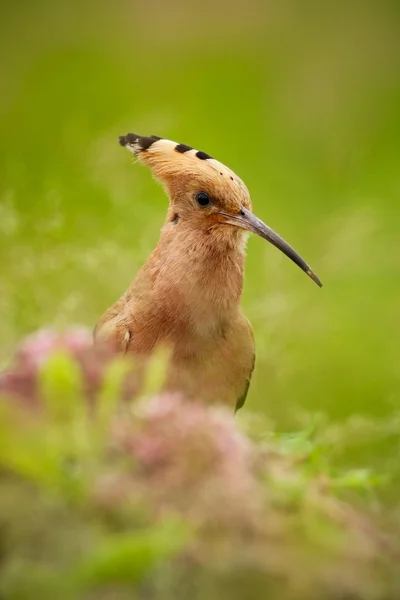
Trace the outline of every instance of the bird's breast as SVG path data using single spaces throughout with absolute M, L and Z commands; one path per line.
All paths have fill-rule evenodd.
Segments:
M 232 322 L 224 324 L 219 331 L 216 327 L 210 329 L 210 325 L 202 329 L 199 324 L 199 332 L 188 341 L 181 340 L 175 347 L 172 359 L 168 384 L 171 389 L 181 390 L 189 397 L 200 398 L 207 402 L 221 402 L 234 408 L 248 385 L 254 359 L 254 343 L 250 327 L 246 319 L 240 313 Z

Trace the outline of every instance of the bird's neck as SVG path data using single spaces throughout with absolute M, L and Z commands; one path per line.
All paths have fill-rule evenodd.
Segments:
M 153 303 L 163 315 L 167 309 L 170 319 L 183 320 L 191 327 L 201 322 L 206 330 L 207 324 L 212 329 L 220 326 L 221 322 L 232 317 L 233 313 L 238 310 L 242 291 L 245 253 L 245 237 L 239 229 L 232 232 L 230 227 L 221 228 L 221 232 L 193 231 L 183 226 L 166 225 L 162 232 L 157 246 L 133 283 L 132 289 L 144 308 L 147 302 Z

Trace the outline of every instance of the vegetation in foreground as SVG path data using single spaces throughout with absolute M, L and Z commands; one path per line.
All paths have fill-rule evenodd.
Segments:
M 400 575 L 397 568 L 400 552 L 398 541 L 378 516 L 372 514 L 364 497 L 376 482 L 367 471 L 341 472 L 332 470 L 325 436 L 314 425 L 294 435 L 273 436 L 265 423 L 251 415 L 243 426 L 221 407 L 209 407 L 155 391 L 162 377 L 162 360 L 153 360 L 142 397 L 129 398 L 130 379 L 135 376 L 132 363 L 114 356 L 106 349 L 94 349 L 88 332 L 75 329 L 61 335 L 45 330 L 25 340 L 1 381 L 0 428 L 0 597 L 5 600 L 40 598 L 79 599 L 266 598 L 292 599 L 333 598 L 386 599 L 400 597 Z
M 95 324 L 104 310 L 120 296 L 155 245 L 166 210 L 166 198 L 145 169 L 133 168 L 117 143 L 118 135 L 129 130 L 162 135 L 203 149 L 233 168 L 249 185 L 256 213 L 300 250 L 325 282 L 321 294 L 275 252 L 255 239 L 249 241 L 243 306 L 255 330 L 257 359 L 247 404 L 235 419 L 225 416 L 228 430 L 250 445 L 255 466 L 246 470 L 258 493 L 237 495 L 214 486 L 211 466 L 193 481 L 179 478 L 188 442 L 177 444 L 172 462 L 191 508 L 181 507 L 175 487 L 157 488 L 161 470 L 148 468 L 114 446 L 121 365 L 96 367 L 87 355 L 85 381 L 108 375 L 100 393 L 85 391 L 92 408 L 90 416 L 79 392 L 81 373 L 65 355 L 50 357 L 40 376 L 40 392 L 32 385 L 37 367 L 24 358 L 1 406 L 0 561 L 1 598 L 57 597 L 122 598 L 212 598 L 269 596 L 284 597 L 399 598 L 391 557 L 392 545 L 380 531 L 398 532 L 400 400 L 399 174 L 400 100 L 399 2 L 316 3 L 282 2 L 125 2 L 4 2 L 0 6 L 0 365 L 5 365 L 21 337 L 47 324 L 57 328 L 74 323 Z M 124 415 L 126 428 L 142 432 L 157 389 L 157 367 L 142 398 Z M 210 526 L 213 511 L 232 513 L 228 528 Z M 262 503 L 250 533 L 238 524 L 256 514 L 249 501 Z M 186 405 L 164 419 L 165 429 L 188 413 Z M 216 438 L 199 434 L 199 456 Z M 207 494 L 214 500 L 201 514 L 198 502 Z M 119 473 L 134 484 L 122 495 Z M 234 464 L 235 482 L 241 482 L 241 466 Z M 40 356 L 37 339 L 29 356 Z M 326 414 L 309 426 L 313 413 Z M 268 528 L 262 540 L 257 524 Z M 293 435 L 269 433 L 301 430 Z M 209 420 L 214 409 L 200 413 Z

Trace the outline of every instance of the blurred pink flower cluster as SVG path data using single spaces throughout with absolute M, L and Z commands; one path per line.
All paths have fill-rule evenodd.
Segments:
M 57 352 L 65 353 L 75 360 L 81 369 L 86 393 L 90 396 L 98 390 L 101 385 L 105 367 L 115 355 L 110 348 L 105 346 L 94 348 L 92 334 L 85 327 L 74 327 L 63 333 L 48 329 L 42 329 L 24 339 L 6 370 L 0 374 L 0 395 L 11 397 L 36 406 L 40 400 L 40 391 L 38 387 L 40 370 L 44 367 L 47 360 Z
M 122 457 L 123 469 L 116 468 L 112 460 L 110 468 L 105 466 L 96 487 L 95 496 L 104 505 L 117 504 L 127 498 L 143 503 L 158 517 L 167 512 L 176 511 L 197 523 L 218 524 L 218 527 L 237 525 L 250 526 L 252 521 L 260 519 L 262 508 L 261 486 L 255 475 L 255 466 L 259 457 L 252 442 L 238 428 L 230 411 L 218 406 L 209 407 L 199 402 L 188 402 L 178 394 L 162 393 L 150 398 L 136 398 L 122 410 L 113 415 L 110 422 L 112 456 Z M 49 330 L 42 330 L 24 340 L 6 372 L 0 376 L 0 395 L 15 398 L 31 406 L 40 406 L 40 373 L 49 358 L 61 351 L 74 359 L 81 369 L 87 399 L 92 403 L 100 389 L 105 369 L 116 356 L 109 347 L 93 347 L 92 336 L 86 329 L 74 328 L 62 334 Z M 116 407 L 123 405 L 118 397 Z M 126 398 L 121 388 L 121 400 Z M 131 468 L 125 469 L 127 461 Z
M 236 569 L 247 569 L 252 577 L 255 571 L 268 578 L 271 574 L 296 585 L 315 587 L 320 591 L 331 587 L 339 573 L 341 588 L 349 593 L 360 588 L 360 580 L 368 587 L 368 578 L 374 576 L 371 567 L 380 560 L 384 546 L 378 529 L 329 493 L 329 486 L 321 486 L 317 476 L 310 476 L 306 466 L 272 444 L 256 444 L 240 430 L 231 413 L 222 407 L 187 401 L 178 394 L 160 393 L 149 398 L 138 395 L 126 402 L 131 371 L 127 371 L 127 380 L 113 391 L 117 397 L 112 405 L 100 450 L 90 455 L 97 457 L 81 470 L 87 475 L 88 505 L 94 507 L 94 514 L 113 515 L 131 531 L 135 530 L 137 516 L 155 527 L 171 515 L 177 516 L 195 533 L 180 555 L 186 565 L 188 558 L 212 571 L 216 565 L 228 565 L 231 573 Z M 0 397 L 19 399 L 19 406 L 41 407 L 40 375 L 49 358 L 60 352 L 71 357 L 80 368 L 84 385 L 84 397 L 95 410 L 87 412 L 89 444 L 92 421 L 101 398 L 102 380 L 115 355 L 109 348 L 93 346 L 91 333 L 83 329 L 72 329 L 64 334 L 43 330 L 27 338 L 21 345 L 6 372 L 0 375 Z M 42 424 L 45 429 L 52 426 L 44 416 Z M 76 460 L 86 461 L 78 452 Z M 356 572 L 352 566 L 356 560 L 358 567 Z
M 102 491 L 107 495 L 106 489 L 124 489 L 123 493 L 135 497 L 143 497 L 156 514 L 175 511 L 188 517 L 198 524 L 215 522 L 219 527 L 246 522 L 256 514 L 260 516 L 262 506 L 260 488 L 255 475 L 257 455 L 251 441 L 239 431 L 232 414 L 224 408 L 216 406 L 210 407 L 198 402 L 187 402 L 178 395 L 163 394 L 149 399 L 142 399 L 133 405 L 131 419 L 121 418 L 116 420 L 113 435 L 114 448 L 130 460 L 132 467 L 132 476 L 114 474 L 109 476 L 108 483 Z

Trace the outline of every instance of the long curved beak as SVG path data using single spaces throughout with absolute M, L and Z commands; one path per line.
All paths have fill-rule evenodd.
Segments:
M 239 215 L 229 215 L 226 213 L 219 213 L 225 217 L 224 222 L 247 230 L 256 234 L 265 239 L 280 250 L 297 265 L 320 287 L 322 287 L 322 283 L 310 267 L 298 253 L 282 238 L 262 221 L 253 214 L 254 213 L 243 207 Z

